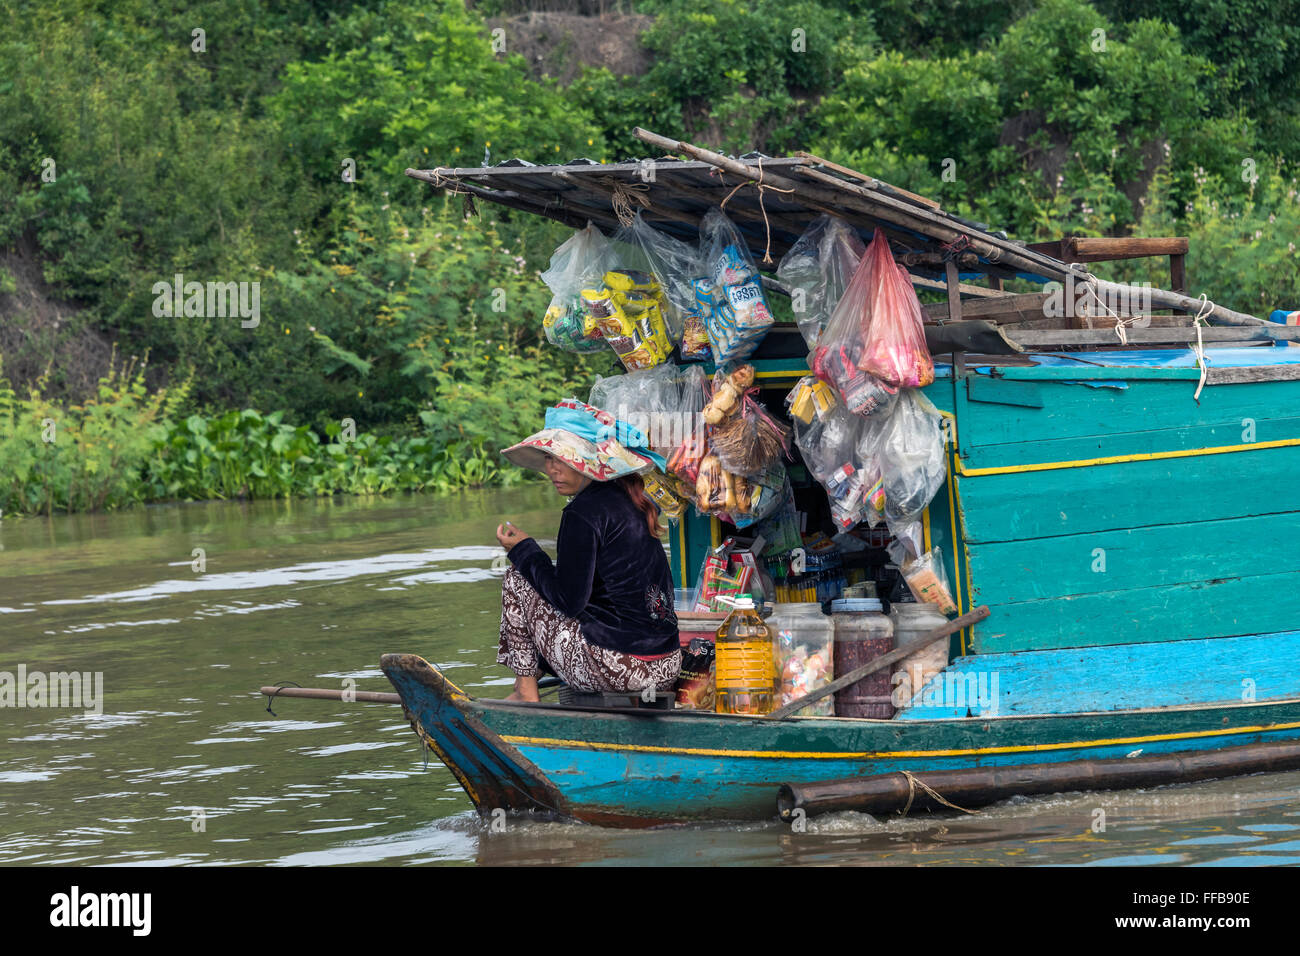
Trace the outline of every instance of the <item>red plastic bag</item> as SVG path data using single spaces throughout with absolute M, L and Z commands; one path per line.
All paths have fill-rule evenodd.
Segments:
M 832 386 L 839 394 L 848 410 L 860 416 L 889 413 L 898 389 L 859 368 L 866 344 L 866 326 L 875 287 L 876 259 L 868 252 L 861 257 L 810 358 L 810 368 L 817 377 Z
M 869 309 L 864 318 L 865 346 L 857 367 L 888 384 L 899 387 L 924 387 L 934 381 L 934 366 L 925 340 L 921 307 L 907 272 L 895 263 L 883 231 L 877 229 L 864 257 L 873 263 L 872 292 Z
M 902 387 L 924 387 L 934 380 L 933 363 L 925 342 L 920 305 L 906 273 L 894 261 L 883 232 L 878 229 L 820 339 L 812 358 L 812 372 L 838 389 L 851 411 L 864 415 L 891 411 L 896 391 Z

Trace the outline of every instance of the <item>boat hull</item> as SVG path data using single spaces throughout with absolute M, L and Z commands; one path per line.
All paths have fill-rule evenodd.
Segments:
M 1300 740 L 1300 700 L 1174 707 L 1099 713 L 956 718 L 909 721 L 798 717 L 779 720 L 707 713 L 589 709 L 472 699 L 417 655 L 389 654 L 380 663 L 401 697 L 414 728 L 456 775 L 480 814 L 535 812 L 601 825 L 639 827 L 713 820 L 767 820 L 777 818 L 777 794 L 781 785 L 867 777 L 907 770 L 911 774 L 983 767 L 1023 767 L 1083 760 L 1098 761 L 1141 755 L 1203 752 L 1282 740 Z

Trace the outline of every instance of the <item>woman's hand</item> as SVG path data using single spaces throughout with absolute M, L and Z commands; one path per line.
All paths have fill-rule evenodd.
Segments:
M 508 522 L 497 527 L 496 536 L 498 541 L 502 547 L 509 551 L 517 544 L 530 536 Z

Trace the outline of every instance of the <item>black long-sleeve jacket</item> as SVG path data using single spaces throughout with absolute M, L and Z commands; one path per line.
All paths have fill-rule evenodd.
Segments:
M 671 574 L 661 541 L 650 534 L 644 515 L 636 509 L 627 493 L 617 483 L 593 481 L 564 507 L 557 539 L 557 558 L 555 564 L 532 537 L 517 543 L 507 554 L 511 562 L 549 604 L 580 622 L 583 637 L 592 644 L 643 657 L 670 653 L 679 647 Z

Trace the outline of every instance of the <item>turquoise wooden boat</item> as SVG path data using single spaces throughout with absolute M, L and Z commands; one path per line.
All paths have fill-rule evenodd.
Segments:
M 926 393 L 949 421 L 948 480 L 923 517 L 927 544 L 941 547 L 961 612 L 987 604 L 991 616 L 953 639 L 953 659 L 893 721 L 807 717 L 771 718 L 644 710 L 519 704 L 472 698 L 417 655 L 389 654 L 381 661 L 417 732 L 451 769 L 480 813 L 538 812 L 602 825 L 647 826 L 703 820 L 773 820 L 779 786 L 906 772 L 916 775 L 967 768 L 1026 768 L 1081 760 L 1097 764 L 1152 755 L 1245 752 L 1258 745 L 1300 739 L 1300 511 L 1292 491 L 1300 466 L 1300 349 L 1279 347 L 1207 349 L 1205 383 L 1193 352 L 1180 350 L 1095 352 L 943 367 Z M 673 571 L 683 585 L 720 532 L 716 521 L 691 517 L 673 527 Z M 763 386 L 785 390 L 806 370 L 798 359 L 756 362 Z
M 842 780 L 872 781 L 904 770 L 914 777 L 1007 767 L 1056 781 L 1068 765 L 1105 770 L 1112 762 L 1171 761 L 1162 755 L 1220 755 L 1235 772 L 1277 768 L 1300 754 L 1300 647 L 1300 510 L 1292 491 L 1300 466 L 1300 352 L 1294 319 L 1279 312 L 1271 322 L 1186 296 L 1186 238 L 1071 238 L 1028 245 L 945 211 L 938 204 L 812 155 L 734 158 L 637 128 L 633 134 L 664 159 L 541 166 L 517 159 L 491 167 L 406 171 L 431 187 L 582 228 L 590 222 L 612 232 L 635 202 L 655 228 L 692 243 L 707 211 L 722 202 L 758 262 L 791 249 L 817 214 L 834 211 L 868 240 L 880 226 L 916 284 L 947 291 L 947 302 L 924 306 L 931 353 L 953 356 L 924 391 L 948 422 L 947 481 L 923 516 L 925 547 L 940 547 L 961 613 L 987 605 L 990 616 L 952 638 L 951 662 L 894 720 L 753 717 L 631 709 L 531 705 L 473 699 L 420 657 L 390 653 L 382 662 L 417 732 L 457 776 L 479 813 L 538 812 L 605 825 L 643 826 L 699 820 L 774 819 L 779 787 Z M 1136 289 L 1098 280 L 1077 264 L 1146 256 L 1169 256 L 1170 290 L 1145 290 L 1150 300 L 1126 320 L 1101 300 L 1117 293 L 1129 304 Z M 759 385 L 783 394 L 806 372 L 804 340 L 778 328 L 769 332 L 754 360 Z M 685 587 L 723 531 L 716 521 L 690 516 L 671 531 L 671 562 L 677 585 Z M 1004 295 L 1004 280 L 1061 284 L 1040 294 Z M 1062 301 L 1074 302 L 1073 322 L 1053 322 Z M 1187 316 L 1196 311 L 1216 325 L 1195 330 Z M 1042 347 L 1102 349 L 1047 355 Z M 1136 312 L 1175 313 L 1139 323 Z M 1074 294 L 1087 285 L 1099 306 Z

